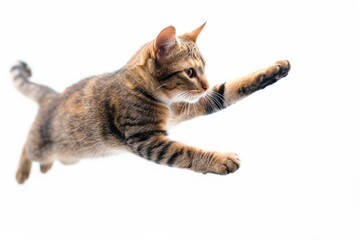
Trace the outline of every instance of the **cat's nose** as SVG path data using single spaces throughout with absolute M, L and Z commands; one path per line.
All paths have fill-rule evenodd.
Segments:
M 206 78 L 207 77 L 203 77 L 199 78 L 199 83 L 202 89 L 205 91 L 208 89 L 209 89 L 209 84 Z

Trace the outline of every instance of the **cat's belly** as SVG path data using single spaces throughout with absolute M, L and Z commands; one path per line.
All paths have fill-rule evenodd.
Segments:
M 111 148 L 104 146 L 98 146 L 94 147 L 90 150 L 79 149 L 79 151 L 75 151 L 71 153 L 67 152 L 68 153 L 59 153 L 56 155 L 56 159 L 58 159 L 61 163 L 66 164 L 72 164 L 76 163 L 82 159 L 91 158 L 103 157 L 115 155 L 120 154 L 126 152 L 126 149 L 122 147 L 115 148 Z

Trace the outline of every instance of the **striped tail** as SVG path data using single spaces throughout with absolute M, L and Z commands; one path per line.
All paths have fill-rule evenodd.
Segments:
M 40 104 L 45 99 L 49 97 L 54 97 L 58 95 L 58 93 L 52 89 L 46 86 L 34 83 L 29 81 L 29 77 L 31 77 L 31 71 L 27 65 L 27 64 L 21 61 L 19 61 L 11 68 L 11 72 L 13 77 L 13 82 L 16 88 L 22 93 L 36 102 Z

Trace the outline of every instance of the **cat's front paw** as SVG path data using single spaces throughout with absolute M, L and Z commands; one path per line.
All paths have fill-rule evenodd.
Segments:
M 208 170 L 209 173 L 213 173 L 217 174 L 224 175 L 235 172 L 236 171 L 240 168 L 240 160 L 237 154 L 231 153 L 227 153 L 223 154 L 221 153 L 217 153 L 215 158 Z
M 267 73 L 269 72 L 270 75 L 269 78 L 275 78 L 278 80 L 281 78 L 286 77 L 288 74 L 290 70 L 291 66 L 289 61 L 287 60 L 281 60 L 283 61 L 278 61 L 272 66 L 268 69 Z
M 291 67 L 290 62 L 286 60 L 282 60 L 277 62 L 273 65 L 269 67 L 263 72 L 259 74 L 260 82 L 260 89 L 261 89 L 276 82 L 280 79 L 288 75 L 289 70 L 290 72 Z

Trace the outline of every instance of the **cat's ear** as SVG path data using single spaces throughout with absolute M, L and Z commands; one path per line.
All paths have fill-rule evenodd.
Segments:
M 182 37 L 190 40 L 194 42 L 195 43 L 200 33 L 203 29 L 206 24 L 206 22 L 203 24 L 202 25 L 191 32 L 183 34 Z
M 154 51 L 155 55 L 160 62 L 164 62 L 170 54 L 171 50 L 175 48 L 178 44 L 176 36 L 176 32 L 175 27 L 171 26 L 169 26 L 161 31 L 157 37 L 154 44 Z

